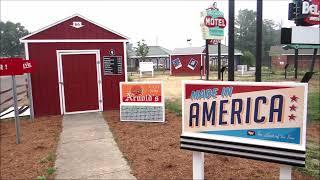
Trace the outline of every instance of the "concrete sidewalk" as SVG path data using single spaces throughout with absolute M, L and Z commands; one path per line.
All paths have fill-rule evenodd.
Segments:
M 136 179 L 130 172 L 130 168 L 118 148 L 109 129 L 100 112 L 97 113 L 92 113 L 69 115 L 65 115 L 63 119 L 63 130 L 60 136 L 57 152 L 57 158 L 55 164 L 56 170 L 56 179 Z

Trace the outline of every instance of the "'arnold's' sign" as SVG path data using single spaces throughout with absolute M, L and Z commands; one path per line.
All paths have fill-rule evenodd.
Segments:
M 303 166 L 305 162 L 306 130 L 307 84 L 299 83 L 285 83 L 221 82 L 188 81 L 183 83 L 183 117 L 181 141 L 181 148 L 185 149 L 244 157 L 293 165 Z

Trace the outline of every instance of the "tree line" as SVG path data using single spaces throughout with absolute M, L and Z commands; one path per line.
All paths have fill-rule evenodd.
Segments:
M 239 11 L 238 15 L 235 21 L 235 48 L 241 50 L 243 54 L 240 60 L 242 64 L 246 64 L 250 66 L 254 66 L 256 61 L 255 57 L 256 51 L 256 12 L 252 10 L 244 9 Z M 263 21 L 262 35 L 263 33 L 262 52 L 262 63 L 267 66 L 270 62 L 269 51 L 271 46 L 280 44 L 281 24 L 276 24 L 273 20 L 265 19 Z
M 250 66 L 255 66 L 256 42 L 256 12 L 252 10 L 244 9 L 239 11 L 238 15 L 235 20 L 235 48 L 241 51 L 244 54 L 241 58 L 241 64 L 247 64 Z M 0 40 L 1 48 L 1 57 L 11 57 L 24 56 L 24 47 L 19 41 L 20 38 L 30 33 L 29 32 L 21 23 L 14 23 L 9 21 L 5 22 L 0 21 L 0 28 L 1 36 Z M 273 21 L 274 20 L 264 19 L 263 22 L 263 39 L 262 46 L 263 44 L 262 55 L 262 63 L 266 65 L 269 63 L 269 50 L 272 45 L 276 45 L 280 44 L 280 30 L 281 26 Z M 137 55 L 142 57 L 143 60 L 148 53 L 148 47 L 144 40 L 137 42 L 137 47 L 132 49 L 132 45 L 127 47 L 135 51 Z

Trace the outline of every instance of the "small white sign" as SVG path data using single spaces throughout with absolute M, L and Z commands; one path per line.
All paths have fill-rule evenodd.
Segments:
M 71 26 L 78 29 L 84 26 L 82 23 L 83 22 L 78 21 L 74 21 L 72 25 L 69 26 Z

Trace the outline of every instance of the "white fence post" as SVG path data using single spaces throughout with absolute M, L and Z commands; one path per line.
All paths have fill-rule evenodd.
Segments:
M 204 178 L 204 153 L 202 152 L 198 152 L 194 151 L 193 154 L 193 179 L 196 180 L 203 180 Z

